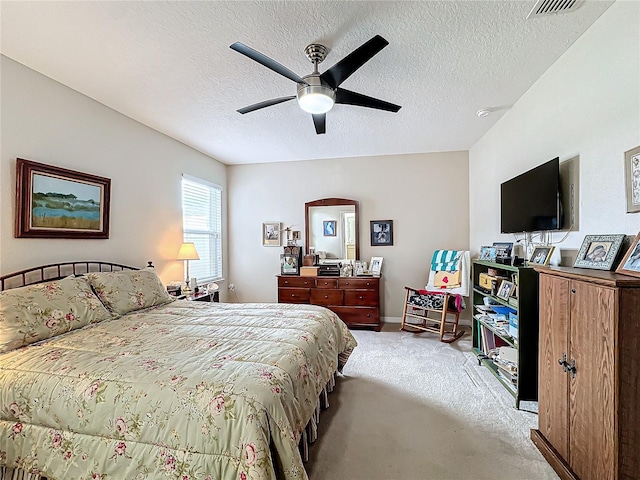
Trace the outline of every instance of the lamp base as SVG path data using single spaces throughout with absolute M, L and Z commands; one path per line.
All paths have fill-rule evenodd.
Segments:
M 192 290 L 189 285 L 189 280 L 186 280 L 184 288 L 182 290 L 182 294 L 186 296 L 190 296 L 192 294 Z

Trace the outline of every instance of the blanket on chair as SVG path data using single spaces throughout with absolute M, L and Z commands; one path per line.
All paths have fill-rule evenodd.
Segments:
M 460 269 L 460 261 L 463 251 L 445 250 L 435 250 L 432 259 L 431 266 L 431 270 L 435 272 L 442 271 L 456 271 Z
M 409 291 L 408 303 L 420 307 L 435 310 L 442 310 L 446 292 L 443 292 L 424 290 Z M 466 307 L 463 296 L 458 294 L 449 294 L 449 299 L 447 307 L 450 310 L 461 312 Z

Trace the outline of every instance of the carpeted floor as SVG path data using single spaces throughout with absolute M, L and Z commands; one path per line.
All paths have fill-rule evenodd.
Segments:
M 531 442 L 529 429 L 537 425 L 537 414 L 515 409 L 514 399 L 498 382 L 485 367 L 479 367 L 471 351 L 471 337 L 468 332 L 455 344 L 440 343 L 435 335 L 400 332 L 397 324 L 387 324 L 382 332 L 352 331 L 359 343 L 329 399 L 332 406 L 321 414 L 320 437 L 311 447 L 307 470 L 311 480 L 552 480 L 558 478 Z M 535 411 L 536 403 L 525 403 L 520 406 Z

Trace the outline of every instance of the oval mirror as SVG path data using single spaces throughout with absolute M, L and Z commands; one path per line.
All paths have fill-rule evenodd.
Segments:
M 305 253 L 310 253 L 312 248 L 318 254 L 328 259 L 344 259 L 355 260 L 359 259 L 359 234 L 358 201 L 338 198 L 327 198 L 305 203 Z

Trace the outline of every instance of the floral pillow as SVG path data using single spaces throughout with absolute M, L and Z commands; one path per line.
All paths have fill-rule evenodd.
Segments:
M 82 327 L 90 323 L 95 323 L 112 317 L 92 291 L 86 279 L 82 278 L 67 277 L 59 280 L 0 291 L 0 354 L 47 338 L 49 338 Z
M 112 314 L 123 315 L 132 311 L 160 305 L 176 300 L 168 294 L 153 268 L 140 270 L 126 270 L 114 272 L 94 272 L 86 275 L 92 287 L 102 302 Z

